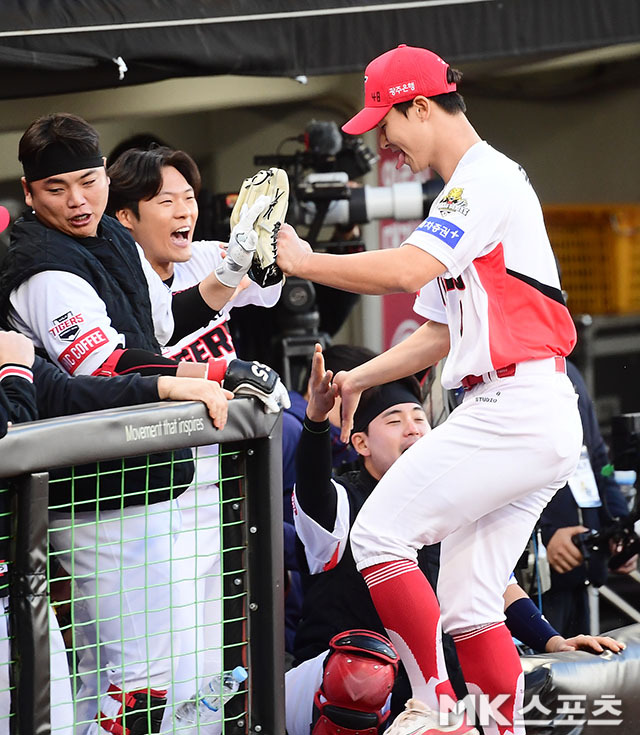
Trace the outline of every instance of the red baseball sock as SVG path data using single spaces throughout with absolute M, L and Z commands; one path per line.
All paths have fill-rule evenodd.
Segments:
M 448 679 L 443 653 L 439 606 L 433 589 L 415 562 L 408 560 L 400 560 L 374 565 L 363 569 L 362 573 L 379 616 L 398 652 L 408 674 L 414 697 L 422 701 L 434 710 L 439 711 L 439 697 L 444 694 L 455 700 L 455 695 Z
M 483 712 L 484 703 L 476 707 L 477 714 L 485 735 L 504 735 L 511 733 L 524 735 L 524 725 L 514 725 L 514 718 L 518 718 L 523 703 L 524 677 L 519 657 L 510 633 L 503 623 L 496 623 L 462 634 L 453 636 L 467 687 L 470 695 L 486 695 L 490 703 L 499 697 L 494 704 L 498 716 L 490 718 L 486 724 Z

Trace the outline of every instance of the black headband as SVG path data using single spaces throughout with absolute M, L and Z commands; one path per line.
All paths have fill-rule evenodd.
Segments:
M 354 425 L 353 432 L 366 431 L 370 422 L 390 407 L 405 403 L 413 403 L 422 408 L 422 403 L 416 394 L 404 383 L 396 381 L 372 388 L 372 397 L 367 401 L 367 392 L 363 393 L 360 404 L 354 415 Z
M 28 182 L 37 181 L 57 175 L 86 169 L 104 167 L 104 162 L 102 154 L 99 150 L 93 153 L 85 154 L 77 154 L 61 143 L 53 143 L 45 148 L 35 161 L 23 164 L 24 177 Z

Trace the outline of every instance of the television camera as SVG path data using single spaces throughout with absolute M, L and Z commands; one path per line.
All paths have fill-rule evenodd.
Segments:
M 291 139 L 304 145 L 302 149 L 287 155 L 280 153 L 256 156 L 253 161 L 259 166 L 275 166 L 286 169 L 292 182 L 290 207 L 287 219 L 292 225 L 304 225 L 309 227 L 306 237 L 312 246 L 317 245 L 320 229 L 325 226 L 336 225 L 344 229 L 379 219 L 389 218 L 399 220 L 421 219 L 426 217 L 433 200 L 442 188 L 440 179 L 426 182 L 404 182 L 385 187 L 362 186 L 354 183 L 370 171 L 378 156 L 358 137 L 343 135 L 334 122 L 311 121 L 307 126 L 304 133 Z M 342 244 L 333 242 L 327 249 L 341 252 Z
M 357 226 L 378 219 L 412 220 L 426 217 L 432 202 L 442 188 L 441 180 L 398 183 L 388 187 L 363 186 L 356 181 L 369 172 L 379 157 L 358 137 L 343 135 L 335 122 L 310 121 L 302 134 L 282 140 L 274 154 L 255 155 L 254 164 L 265 168 L 273 166 L 287 170 L 290 183 L 290 194 L 287 221 L 298 229 L 314 250 L 335 253 L 359 252 L 365 249 Z M 359 296 L 317 285 L 296 277 L 288 277 L 283 287 L 282 296 L 274 312 L 279 333 L 274 339 L 279 354 L 271 357 L 271 364 L 278 365 L 285 384 L 290 388 L 298 388 L 300 374 L 304 372 L 317 341 L 326 346 L 345 321 Z M 229 216 L 235 202 L 235 195 L 214 196 L 214 216 L 220 239 L 224 240 L 228 235 Z M 297 376 L 293 374 L 291 360 L 304 363 Z M 291 153 L 284 153 L 283 148 L 292 144 L 297 148 Z M 327 227 L 334 229 L 321 241 Z

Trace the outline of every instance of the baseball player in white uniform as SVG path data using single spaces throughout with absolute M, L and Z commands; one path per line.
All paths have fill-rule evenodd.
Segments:
M 109 209 L 129 231 L 158 275 L 174 294 L 186 291 L 218 268 L 224 262 L 222 244 L 216 241 L 192 241 L 198 214 L 197 196 L 201 182 L 196 163 L 184 152 L 156 146 L 150 150 L 131 150 L 123 153 L 109 168 L 110 186 Z M 174 579 L 178 581 L 181 616 L 179 624 L 180 655 L 174 656 L 173 684 L 169 697 L 176 705 L 192 696 L 199 686 L 222 670 L 222 583 L 219 491 L 217 486 L 219 467 L 218 445 L 194 448 L 197 460 L 194 484 L 177 499 L 181 514 L 181 529 L 174 548 Z M 226 291 L 230 298 L 210 321 L 163 349 L 163 354 L 171 359 L 201 363 L 213 359 L 230 362 L 237 357 L 228 325 L 230 310 L 250 304 L 271 308 L 279 298 L 282 284 L 262 288 L 246 276 L 237 291 Z M 162 730 L 171 727 L 172 707 L 167 706 Z
M 414 697 L 389 729 L 390 735 L 476 731 L 470 722 L 439 714 L 441 694 L 451 692 L 438 649 L 440 624 L 453 635 L 468 690 L 494 704 L 493 717 L 484 733 L 522 733 L 517 714 L 522 701 L 523 675 L 517 652 L 504 623 L 502 591 L 543 507 L 574 470 L 580 454 L 582 434 L 574 390 L 564 371 L 564 359 L 575 343 L 575 328 L 563 300 L 540 205 L 523 169 L 483 141 L 467 119 L 465 105 L 456 88 L 462 75 L 429 50 L 401 45 L 370 62 L 365 73 L 365 108 L 342 128 L 353 135 L 378 127 L 382 145 L 397 153 L 397 166 L 408 165 L 414 173 L 431 166 L 446 183 L 426 218 L 401 248 L 345 255 L 315 254 L 287 224 L 280 229 L 278 262 L 283 272 L 363 294 L 421 290 L 417 308 L 428 317 L 440 298 L 447 324 L 430 320 L 406 340 L 362 366 L 333 378 L 342 396 L 343 438 L 347 438 L 361 390 L 412 373 L 448 355 L 441 381 L 446 388 L 465 387 L 465 398 L 444 423 L 409 448 L 385 475 L 363 507 L 350 534 L 354 558 L 369 587 L 375 607 L 408 672 Z M 440 603 L 415 562 L 418 547 L 441 541 Z
M 237 226 L 224 264 L 192 288 L 173 297 L 121 224 L 104 215 L 109 185 L 96 131 L 82 119 L 70 114 L 55 114 L 33 121 L 21 139 L 18 153 L 24 169 L 25 201 L 32 211 L 14 224 L 10 248 L 2 275 L 0 312 L 4 320 L 31 338 L 37 348 L 70 374 L 112 375 L 133 372 L 226 379 L 225 361 L 199 366 L 162 357 L 160 346 L 193 330 L 194 324 L 209 323 L 221 299 L 224 304 L 251 263 L 251 246 L 257 238 L 250 228 L 269 202 L 256 203 Z M 172 643 L 170 612 L 173 542 L 180 523 L 180 511 L 165 481 L 166 498 L 144 505 L 144 498 L 124 497 L 124 508 L 106 508 L 102 497 L 100 510 L 67 510 L 51 513 L 51 541 L 65 570 L 73 570 L 78 591 L 76 620 L 98 621 L 97 649 L 86 647 L 79 651 L 78 671 L 83 684 L 77 694 L 76 722 L 81 733 L 91 721 L 90 732 L 121 727 L 126 714 L 128 728 L 138 727 L 137 733 L 158 732 L 171 677 Z M 92 696 L 101 673 L 103 684 L 97 705 Z M 187 466 L 176 463 L 175 472 L 185 474 Z
M 398 671 L 394 685 L 387 657 L 378 657 L 379 646 L 362 647 L 362 643 L 372 643 L 366 632 L 376 637 L 384 632 L 362 577 L 357 574 L 349 549 L 349 533 L 360 507 L 393 463 L 429 430 L 416 381 L 405 379 L 372 388 L 363 394 L 353 421 L 352 443 L 362 459 L 359 468 L 332 478 L 328 452 L 328 417 L 335 400 L 335 389 L 330 385 L 331 373 L 324 369 L 319 345 L 315 352 L 309 386 L 309 400 L 297 454 L 297 463 L 300 468 L 293 498 L 294 522 L 303 551 L 309 576 L 295 650 L 296 665 L 285 674 L 287 735 L 336 735 L 368 730 L 383 732 L 390 680 L 395 693 L 403 690 L 402 671 Z M 605 648 L 618 653 L 625 645 L 611 638 L 582 635 L 566 640 L 547 623 L 512 574 L 503 597 L 507 628 L 516 638 L 536 652 L 555 652 L 581 649 L 601 653 Z M 437 549 L 426 547 L 418 551 L 418 565 L 433 585 L 437 566 Z M 345 653 L 331 641 L 351 638 L 349 650 Z M 457 661 L 449 660 L 448 665 L 457 669 Z M 348 662 L 334 660 L 343 654 Z
M 226 418 L 226 400 L 220 387 L 209 381 L 164 376 L 160 377 L 135 375 L 111 379 L 86 376 L 72 378 L 51 363 L 34 356 L 33 345 L 23 334 L 0 331 L 0 438 L 6 433 L 8 421 L 16 423 L 92 410 L 97 410 L 170 398 L 177 400 L 205 400 L 212 418 L 221 429 Z M 51 692 L 51 708 L 50 717 L 56 733 L 67 735 L 73 732 L 74 710 L 66 651 L 56 616 L 50 607 L 49 629 Z M 9 732 L 10 694 L 8 620 L 9 583 L 7 566 L 4 560 L 0 569 L 0 694 L 0 732 Z M 7 559 L 8 527 L 0 531 L 1 559 Z M 6 507 L 1 514 L 6 516 Z

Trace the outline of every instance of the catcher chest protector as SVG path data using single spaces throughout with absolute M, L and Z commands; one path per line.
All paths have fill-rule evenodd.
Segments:
M 330 651 L 325 661 L 322 684 L 314 697 L 314 715 L 311 730 L 312 735 L 378 735 L 390 712 L 383 713 L 382 710 L 393 688 L 398 668 L 398 655 L 390 640 L 378 633 L 366 630 L 350 630 L 333 637 L 329 643 Z

